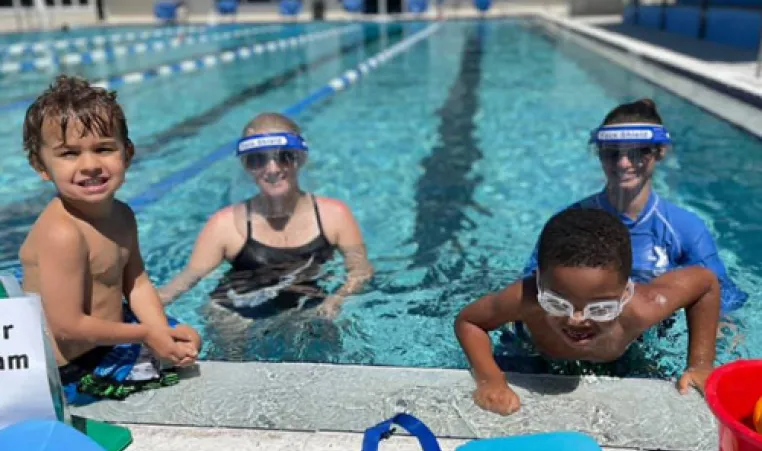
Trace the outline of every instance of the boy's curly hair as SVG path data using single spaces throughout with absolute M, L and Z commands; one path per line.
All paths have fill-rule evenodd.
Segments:
M 86 80 L 75 76 L 59 75 L 51 86 L 42 93 L 27 110 L 23 128 L 23 145 L 30 164 L 37 170 L 44 169 L 40 155 L 40 151 L 43 144 L 42 128 L 46 120 L 53 120 L 60 124 L 62 135 L 66 136 L 67 127 L 70 121 L 79 121 L 83 127 L 82 136 L 89 134 L 112 137 L 122 140 L 128 153 L 133 151 L 123 110 L 116 100 L 116 92 L 93 86 Z M 126 157 L 131 158 L 131 152 Z
M 601 209 L 569 208 L 554 215 L 545 225 L 540 235 L 538 249 L 538 265 L 540 272 L 556 266 L 580 268 L 606 268 L 615 270 L 619 273 L 621 281 L 627 280 L 632 269 L 632 257 L 631 238 L 627 227 L 613 214 Z

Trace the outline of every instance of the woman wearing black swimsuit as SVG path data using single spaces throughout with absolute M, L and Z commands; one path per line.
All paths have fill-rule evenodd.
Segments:
M 252 175 L 260 190 L 259 194 L 244 202 L 225 207 L 211 217 L 198 237 L 189 262 L 185 269 L 168 284 L 160 289 L 162 300 L 167 304 L 192 287 L 227 259 L 232 265 L 211 296 L 214 301 L 247 317 L 257 317 L 259 312 L 294 308 L 306 296 L 315 298 L 320 292 L 314 280 L 322 264 L 331 259 L 336 248 L 343 254 L 348 275 L 345 284 L 335 293 L 325 298 L 318 307 L 318 312 L 325 317 L 335 317 L 345 296 L 357 292 L 372 275 L 373 270 L 368 260 L 360 230 L 349 208 L 341 201 L 305 193 L 299 187 L 297 176 L 299 168 L 307 161 L 307 147 L 296 124 L 278 113 L 263 113 L 247 124 L 236 151 L 247 171 Z

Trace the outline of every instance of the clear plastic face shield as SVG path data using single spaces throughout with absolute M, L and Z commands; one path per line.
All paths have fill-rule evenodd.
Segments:
M 284 132 L 256 134 L 240 139 L 237 144 L 236 155 L 240 160 L 244 171 L 236 176 L 250 180 L 253 178 L 259 189 L 259 195 L 253 200 L 252 205 L 257 213 L 269 218 L 290 217 L 299 195 L 299 189 L 297 177 L 299 169 L 306 163 L 308 148 L 306 141 L 298 134 Z M 235 180 L 232 186 L 237 187 L 247 186 L 248 182 L 241 180 Z M 240 198 L 233 201 L 239 201 L 251 196 L 240 196 L 235 192 L 230 194 Z
M 588 144 L 598 157 L 606 176 L 609 189 L 618 189 L 620 195 L 637 193 L 650 179 L 657 161 L 671 148 L 672 144 L 669 133 L 663 126 L 655 124 L 638 124 L 633 123 L 603 126 L 593 131 Z
M 625 289 L 620 299 L 601 300 L 589 303 L 583 308 L 581 321 L 589 320 L 597 322 L 607 322 L 612 321 L 618 317 L 622 312 L 625 306 L 632 298 L 634 294 L 634 283 L 628 279 Z M 540 274 L 537 270 L 536 276 L 537 292 L 538 294 L 537 298 L 540 305 L 546 313 L 551 316 L 574 318 L 575 309 L 573 304 L 559 295 L 549 290 L 543 289 L 540 283 Z

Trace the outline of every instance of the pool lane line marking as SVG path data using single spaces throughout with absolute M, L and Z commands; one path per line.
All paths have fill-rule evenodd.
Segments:
M 315 103 L 348 88 L 362 78 L 388 61 L 439 30 L 440 24 L 436 23 L 408 37 L 362 62 L 353 69 L 347 70 L 341 75 L 331 80 L 325 85 L 305 98 L 282 111 L 284 115 L 291 117 L 296 116 Z M 135 212 L 139 212 L 158 201 L 172 190 L 176 186 L 186 182 L 208 168 L 214 163 L 226 157 L 232 158 L 237 140 L 233 140 L 221 146 L 216 150 L 186 167 L 148 186 L 143 192 L 131 197 L 127 202 Z

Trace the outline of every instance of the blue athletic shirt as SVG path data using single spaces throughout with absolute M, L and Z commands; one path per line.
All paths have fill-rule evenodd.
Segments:
M 628 227 L 632 241 L 633 257 L 632 280 L 643 284 L 668 271 L 679 267 L 701 265 L 713 271 L 721 284 L 721 312 L 727 313 L 740 308 L 748 300 L 748 294 L 739 289 L 730 278 L 718 254 L 714 240 L 703 222 L 698 216 L 663 199 L 652 191 L 644 208 L 637 219 L 633 220 L 615 209 L 610 203 L 604 190 L 572 205 L 567 208 L 597 208 L 605 210 L 617 216 Z M 524 270 L 525 277 L 531 275 L 537 267 L 537 245 Z

